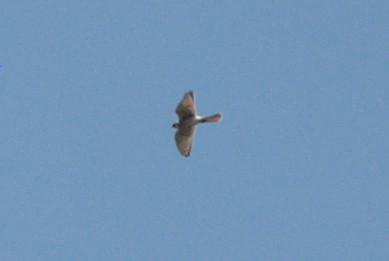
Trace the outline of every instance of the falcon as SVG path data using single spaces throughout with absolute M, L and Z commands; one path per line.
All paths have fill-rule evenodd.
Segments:
M 176 112 L 179 118 L 178 122 L 173 123 L 172 127 L 177 129 L 175 136 L 176 145 L 181 155 L 188 157 L 190 156 L 191 149 L 194 135 L 197 124 L 201 123 L 212 122 L 219 122 L 222 118 L 222 114 L 218 113 L 210 116 L 200 116 L 196 114 L 193 92 L 190 91 L 185 94 L 183 98 L 176 108 Z

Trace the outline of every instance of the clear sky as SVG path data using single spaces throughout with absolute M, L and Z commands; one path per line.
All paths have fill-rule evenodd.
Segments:
M 389 1 L 301 1 L 1 1 L 0 13 L 0 260 L 389 260 Z M 194 90 L 198 114 L 203 115 L 221 112 L 224 116 L 222 123 L 199 126 L 190 158 L 180 156 L 175 145 L 172 124 L 176 119 L 175 108 L 185 92 Z

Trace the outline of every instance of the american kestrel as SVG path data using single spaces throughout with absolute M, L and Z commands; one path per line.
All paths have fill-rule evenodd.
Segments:
M 185 94 L 182 100 L 178 105 L 176 109 L 176 112 L 180 120 L 171 126 L 177 129 L 175 136 L 176 145 L 182 156 L 189 157 L 190 153 L 196 126 L 196 125 L 200 123 L 211 122 L 217 122 L 221 120 L 223 114 L 219 113 L 209 116 L 200 116 L 196 114 L 195 107 L 193 92 L 191 91 Z

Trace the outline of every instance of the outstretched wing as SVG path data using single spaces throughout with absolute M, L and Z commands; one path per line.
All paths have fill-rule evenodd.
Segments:
M 180 154 L 186 157 L 189 157 L 192 145 L 194 135 L 196 126 L 190 126 L 188 127 L 182 127 L 178 129 L 175 135 L 176 144 Z
M 180 122 L 184 121 L 189 118 L 193 117 L 196 115 L 195 108 L 193 92 L 191 91 L 185 94 L 182 100 L 178 105 L 176 109 L 176 112 L 179 117 Z

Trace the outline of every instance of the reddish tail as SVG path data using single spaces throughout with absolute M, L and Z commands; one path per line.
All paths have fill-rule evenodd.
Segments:
M 202 118 L 201 122 L 217 122 L 221 120 L 223 116 L 221 115 L 223 114 L 218 113 L 217 114 L 209 116 L 206 116 Z

